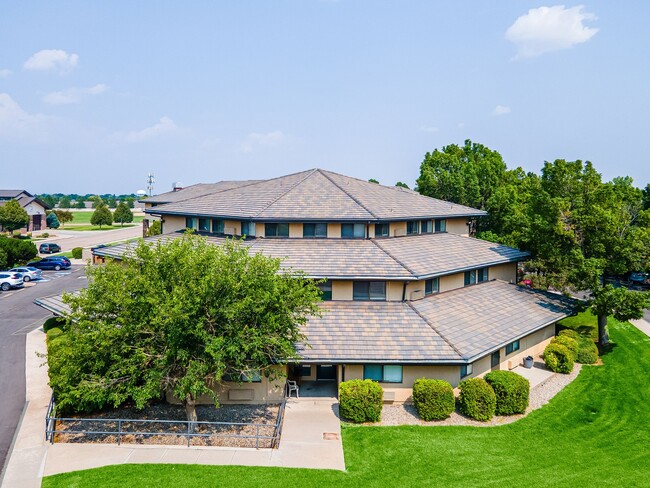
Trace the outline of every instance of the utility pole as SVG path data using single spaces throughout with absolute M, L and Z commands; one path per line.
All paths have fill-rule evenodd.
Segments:
M 154 181 L 155 183 L 154 175 L 153 173 L 149 173 L 147 179 L 147 184 L 148 196 L 152 196 L 153 187 Z

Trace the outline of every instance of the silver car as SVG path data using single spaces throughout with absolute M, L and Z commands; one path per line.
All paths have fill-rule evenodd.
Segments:
M 25 282 L 28 282 L 33 280 L 37 280 L 41 279 L 42 275 L 42 271 L 40 269 L 32 267 L 17 267 L 9 270 L 10 272 L 14 272 L 21 273 Z
M 0 290 L 7 291 L 12 288 L 19 288 L 23 287 L 23 276 L 21 273 L 13 272 L 5 271 L 7 272 L 0 272 Z

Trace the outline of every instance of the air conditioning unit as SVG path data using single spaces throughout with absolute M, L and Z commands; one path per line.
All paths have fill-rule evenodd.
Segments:
M 425 294 L 424 295 L 424 290 L 415 290 L 411 292 L 410 291 L 409 297 L 411 301 L 418 300 L 424 298 Z
M 406 236 L 406 232 L 405 229 L 394 229 L 393 233 L 394 237 Z

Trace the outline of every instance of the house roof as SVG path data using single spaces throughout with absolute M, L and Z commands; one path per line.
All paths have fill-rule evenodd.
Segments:
M 303 329 L 308 345 L 302 344 L 297 345 L 298 352 L 305 362 L 326 363 L 462 364 L 472 362 L 491 353 L 507 344 L 543 328 L 573 313 L 574 300 L 558 295 L 495 280 L 407 302 L 330 301 L 321 303 L 322 317 L 312 317 Z M 35 300 L 36 304 L 59 315 L 66 315 L 70 310 L 58 295 Z
M 0 199 L 14 199 L 23 194 L 30 196 L 32 196 L 30 193 L 24 190 L 23 190 L 22 190 L 0 189 Z
M 192 215 L 264 221 L 385 221 L 402 219 L 439 218 L 487 215 L 484 211 L 424 196 L 410 190 L 399 187 L 389 187 L 319 169 L 314 169 L 267 180 L 245 182 L 241 185 L 157 206 L 153 209 L 148 209 L 148 213 L 161 214 Z
M 318 239 L 264 238 L 248 239 L 243 242 L 253 251 L 283 259 L 282 267 L 302 270 L 311 278 L 399 280 L 416 280 L 479 267 L 517 261 L 527 257 L 528 253 L 502 245 L 478 239 L 447 233 L 436 233 L 392 238 L 362 239 L 344 239 L 324 238 Z M 129 243 L 93 249 L 94 255 L 121 259 L 129 249 Z M 162 239 L 174 239 L 182 237 L 182 232 L 145 238 L 145 242 L 155 243 Z M 207 236 L 207 240 L 217 245 L 226 241 L 225 237 Z
M 258 182 L 260 180 L 245 180 L 243 181 L 224 181 L 206 184 L 204 183 L 195 184 L 181 189 L 152 196 L 140 201 L 146 203 L 157 204 L 161 204 L 177 202 L 222 191 L 247 185 Z
M 306 362 L 389 363 L 405 364 L 468 363 L 486 355 L 515 340 L 530 334 L 565 317 L 573 312 L 572 299 L 495 280 L 407 302 L 368 302 L 342 301 L 322 302 L 323 317 L 311 319 L 304 330 L 310 347 L 300 346 L 299 352 Z

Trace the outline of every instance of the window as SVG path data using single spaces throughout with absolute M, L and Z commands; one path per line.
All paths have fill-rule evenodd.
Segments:
M 324 282 L 317 285 L 319 289 L 320 289 L 322 293 L 321 297 L 323 301 L 328 301 L 332 300 L 332 280 L 328 280 Z
M 254 222 L 242 221 L 241 224 L 241 234 L 239 235 L 246 236 L 255 236 L 255 224 Z
M 466 286 L 471 285 L 476 283 L 476 270 L 472 270 L 470 271 L 466 271 L 464 275 L 464 285 Z
M 186 229 L 197 229 L 197 221 L 196 217 L 186 217 L 186 223 L 185 225 Z
M 500 363 L 500 351 L 495 351 L 491 356 L 491 367 L 493 368 L 499 365 Z
M 342 223 L 341 226 L 341 238 L 365 238 L 365 225 L 357 223 L 353 224 L 349 223 Z
M 408 221 L 407 224 L 407 235 L 418 234 L 419 232 L 419 221 Z
M 293 370 L 295 375 L 299 377 L 307 377 L 311 376 L 311 365 L 307 365 L 299 364 L 301 365 L 296 365 Z
M 465 277 L 464 282 L 465 286 L 486 281 L 488 281 L 488 267 L 484 268 L 481 268 L 477 270 L 473 270 L 465 272 Z
M 379 382 L 392 383 L 402 383 L 403 379 L 402 365 L 364 365 L 364 379 L 368 379 Z
M 521 341 L 517 340 L 511 343 L 506 345 L 506 355 L 508 355 L 520 349 L 520 342 Z
M 478 278 L 477 282 L 482 283 L 480 282 L 488 281 L 488 268 L 486 267 L 487 268 L 482 268 L 478 270 L 477 269 Z
M 327 223 L 304 223 L 303 226 L 303 237 L 327 237 Z
M 425 295 L 430 295 L 438 292 L 439 290 L 439 278 L 433 278 L 425 281 Z
M 289 223 L 265 223 L 265 237 L 289 237 Z
M 259 370 L 252 370 L 247 373 L 235 374 L 225 374 L 223 377 L 223 381 L 230 382 L 250 382 L 257 383 L 261 382 L 261 375 Z
M 353 283 L 353 300 L 361 300 L 382 301 L 386 299 L 386 282 L 367 282 L 361 281 Z
M 435 220 L 435 232 L 446 232 L 446 219 L 437 219 L 439 220 Z
M 431 220 L 424 220 L 420 221 L 421 233 L 430 233 L 433 231 L 433 227 L 432 222 Z
M 223 234 L 224 232 L 224 221 L 219 219 L 212 219 L 212 232 L 214 233 Z
M 460 377 L 463 378 L 468 376 L 472 374 L 473 370 L 473 368 L 472 364 L 464 364 L 466 365 L 461 365 L 460 370 Z
M 388 237 L 389 235 L 389 224 L 387 223 L 382 223 L 380 224 L 375 224 L 375 237 Z
M 198 219 L 199 223 L 198 230 L 201 231 L 206 232 L 210 232 L 210 219 L 206 218 L 200 218 Z

